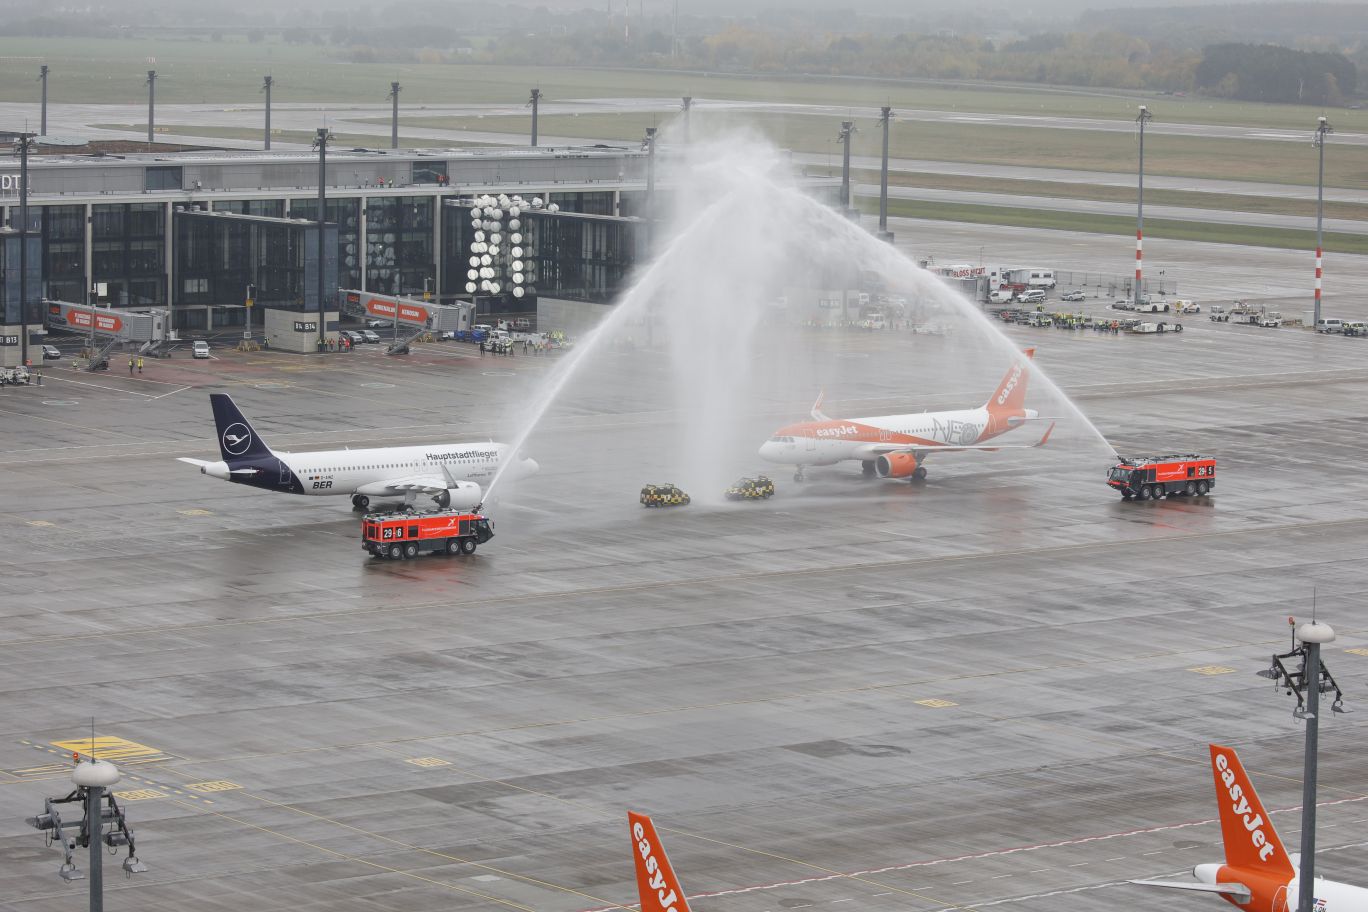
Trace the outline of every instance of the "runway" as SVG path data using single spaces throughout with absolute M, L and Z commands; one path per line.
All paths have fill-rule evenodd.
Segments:
M 106 878 L 109 908 L 236 910 L 508 909 L 583 912 L 635 904 L 624 808 L 651 812 L 697 912 L 775 912 L 854 904 L 888 910 L 1172 908 L 1173 898 L 1123 881 L 1181 873 L 1221 855 L 1205 744 L 1238 746 L 1283 838 L 1296 850 L 1301 741 L 1290 700 L 1253 675 L 1287 645 L 1286 617 L 1317 610 L 1341 635 L 1325 657 L 1356 710 L 1368 673 L 1361 605 L 1368 575 L 1368 482 L 1360 468 L 1368 437 L 1368 340 L 1208 323 L 1201 315 L 1180 335 L 1141 338 L 1010 326 L 1007 331 L 1122 452 L 1209 451 L 1220 459 L 1217 489 L 1209 498 L 1125 505 L 1103 484 L 1108 454 L 1076 427 L 1067 447 L 934 457 L 926 485 L 862 481 L 852 469 L 815 470 L 803 486 L 771 467 L 780 493 L 765 503 L 718 504 L 710 491 L 682 510 L 643 510 L 635 496 L 669 462 L 653 449 L 679 418 L 654 404 L 664 378 L 657 352 L 640 349 L 609 354 L 632 383 L 592 388 L 553 414 L 528 445 L 543 470 L 490 505 L 497 536 L 473 558 L 367 559 L 346 501 L 253 492 L 202 476 L 174 457 L 215 458 L 206 393 L 230 391 L 265 439 L 282 450 L 500 438 L 554 359 L 482 358 L 454 342 L 420 347 L 407 361 L 365 347 L 350 355 L 217 352 L 217 361 L 150 361 L 142 377 L 50 368 L 42 389 L 0 389 L 0 690 L 0 910 L 59 912 L 85 900 L 55 876 L 60 855 L 21 819 L 68 789 L 66 753 L 91 730 L 122 760 L 125 800 L 148 874 Z M 1000 376 L 941 384 L 925 369 L 947 357 L 942 336 L 831 331 L 828 354 L 874 367 L 826 398 L 832 415 L 976 404 Z M 1368 773 L 1359 714 L 1322 724 L 1320 873 L 1368 883 Z M 1039 259 L 1071 236 L 1001 232 L 998 243 Z M 962 240 L 900 219 L 898 241 L 926 252 Z M 802 418 L 808 403 L 755 403 L 757 428 Z M 1212 268 L 1237 289 L 1238 260 Z M 1076 248 L 1080 264 L 1106 248 Z

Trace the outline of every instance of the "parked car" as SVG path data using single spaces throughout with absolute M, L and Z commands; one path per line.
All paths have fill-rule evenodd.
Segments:
M 1344 323 L 1341 319 L 1325 318 L 1320 320 L 1316 323 L 1315 330 L 1318 333 L 1341 333 L 1344 327 Z
M 1182 314 L 1191 313 L 1201 313 L 1201 306 L 1194 300 L 1180 299 L 1174 299 L 1173 304 L 1175 311 Z
M 1129 299 L 1121 299 L 1114 301 L 1112 308 L 1116 310 L 1131 311 L 1135 310 L 1135 305 L 1133 301 Z
M 1343 330 L 1343 334 L 1347 336 L 1368 336 L 1368 322 L 1360 321 L 1349 321 L 1344 324 Z
M 1081 290 L 1071 290 L 1061 295 L 1060 300 L 1070 302 L 1083 301 L 1087 298 L 1085 292 Z
M 1046 301 L 1046 294 L 1044 290 L 1038 289 L 1033 289 L 1022 292 L 1017 296 L 1017 300 L 1023 304 L 1037 304 Z
M 364 344 L 367 340 L 361 331 L 345 330 L 340 330 L 339 334 L 354 345 L 359 344 Z
M 379 343 L 381 340 L 380 336 L 371 329 L 361 330 L 360 334 L 364 342 L 374 344 Z
M 44 360 L 59 360 L 61 357 L 61 351 L 52 345 L 45 344 L 41 346 L 42 350 L 42 356 Z
M 197 340 L 192 343 L 192 356 L 197 359 L 211 357 L 210 348 L 207 342 L 202 340 Z
M 388 328 L 392 326 L 391 321 L 383 319 L 370 319 L 365 321 L 365 327 L 371 329 Z

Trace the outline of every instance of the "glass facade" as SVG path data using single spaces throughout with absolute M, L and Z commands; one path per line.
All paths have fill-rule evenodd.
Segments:
M 87 289 L 84 256 L 85 206 L 81 205 L 48 206 L 42 209 L 41 233 L 43 249 L 44 296 L 52 299 L 81 303 L 87 301 Z
M 214 308 L 211 321 L 203 310 L 177 310 L 176 325 L 182 328 L 202 328 L 240 325 L 245 322 L 244 302 L 249 284 L 254 287 L 255 306 L 302 309 L 306 299 L 306 261 L 317 261 L 307 256 L 306 244 L 316 244 L 316 225 L 299 222 L 272 222 L 179 213 L 175 217 L 175 281 L 177 305 L 209 305 Z
M 611 191 L 588 191 L 584 192 L 554 192 L 548 195 L 548 203 L 555 203 L 563 210 L 586 214 L 613 216 L 619 214 L 615 209 L 615 193 Z
M 367 201 L 366 290 L 387 294 L 421 294 L 427 287 L 426 283 L 434 276 L 432 203 L 430 199 L 407 197 L 372 197 Z
M 337 225 L 338 247 L 336 253 L 338 264 L 338 280 L 340 287 L 359 288 L 361 271 L 363 264 L 363 252 L 358 250 L 360 243 L 360 200 L 354 197 L 344 198 L 328 198 L 326 220 Z M 291 201 L 288 218 L 317 220 L 317 199 L 311 198 Z
M 0 236 L 0 267 L 3 271 L 4 281 L 0 285 L 0 324 L 15 325 L 25 321 L 18 302 L 22 300 L 20 285 L 20 237 L 18 233 L 7 229 Z M 43 312 L 41 302 L 41 238 L 35 233 L 27 237 L 27 322 L 37 328 L 43 321 Z
M 108 283 L 107 301 L 117 306 L 148 306 L 166 303 L 164 276 L 165 221 L 163 205 L 158 203 L 98 204 L 92 207 L 92 283 Z
M 285 199 L 254 199 L 252 200 L 216 200 L 213 204 L 213 211 L 230 212 L 236 214 L 281 218 L 285 217 Z

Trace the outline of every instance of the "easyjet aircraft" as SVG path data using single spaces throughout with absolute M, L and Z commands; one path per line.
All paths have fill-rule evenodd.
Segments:
M 1132 881 L 1136 884 L 1215 893 L 1243 909 L 1284 912 L 1297 906 L 1300 886 L 1297 868 L 1285 849 L 1234 750 L 1212 743 L 1210 753 L 1226 859 L 1225 864 L 1199 864 L 1192 871 L 1198 883 L 1163 881 Z M 1314 908 L 1318 912 L 1368 912 L 1368 889 L 1316 878 Z
M 803 467 L 832 465 L 844 461 L 860 460 L 865 475 L 920 481 L 927 475 L 922 462 L 931 451 L 990 450 L 1037 447 L 1046 443 L 1054 427 L 1053 420 L 1038 442 L 1031 444 L 990 444 L 984 443 L 1029 421 L 1042 420 L 1035 410 L 1024 408 L 1030 369 L 1025 360 L 1013 364 L 992 396 L 980 407 L 973 409 L 883 416 L 843 420 L 830 418 L 820 411 L 821 396 L 811 411 L 812 420 L 781 428 L 760 448 L 759 455 L 770 462 L 796 465 L 795 481 L 803 481 Z M 1029 360 L 1036 351 L 1032 347 L 1023 352 Z
M 184 457 L 178 460 L 198 466 L 203 474 L 228 481 L 279 492 L 309 495 L 351 495 L 354 509 L 367 510 L 373 498 L 397 498 L 411 505 L 419 494 L 432 496 L 439 506 L 474 507 L 481 501 L 480 482 L 491 480 L 504 460 L 512 457 L 506 443 L 472 443 L 288 453 L 271 450 L 228 395 L 215 393 L 210 396 L 223 461 L 213 462 Z M 525 477 L 536 473 L 539 467 L 533 459 L 521 457 L 509 468 L 509 477 Z
M 665 853 L 649 816 L 629 811 L 629 829 L 640 901 L 640 912 L 689 912 L 689 907 L 680 883 Z

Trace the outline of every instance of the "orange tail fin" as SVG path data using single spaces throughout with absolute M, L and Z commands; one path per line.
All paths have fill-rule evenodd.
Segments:
M 628 811 L 629 831 L 631 839 L 640 901 L 640 912 L 689 912 L 689 908 L 681 886 L 661 845 L 652 822 L 649 816 Z
M 998 387 L 986 403 L 987 410 L 991 413 L 1016 413 L 1023 410 L 1027 389 L 1027 383 L 1029 375 L 1029 365 L 1015 361 L 1004 376 Z M 1035 347 L 1024 349 L 1026 359 L 1033 359 Z
M 1233 749 L 1211 743 L 1210 755 L 1228 867 L 1243 869 L 1287 879 L 1294 875 L 1293 865 L 1243 767 Z

